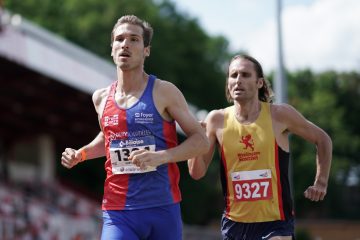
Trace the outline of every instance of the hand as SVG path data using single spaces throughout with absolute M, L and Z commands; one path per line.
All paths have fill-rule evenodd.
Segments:
M 167 162 L 165 158 L 164 160 L 161 156 L 161 151 L 157 152 L 151 151 L 149 151 L 145 149 L 140 149 L 142 150 L 137 150 L 132 152 L 129 157 L 129 160 L 131 160 L 133 164 L 134 164 L 139 167 L 140 167 L 141 170 L 145 170 L 148 166 L 155 167 L 156 167 Z
M 78 164 L 78 163 L 82 161 L 82 159 L 81 152 L 74 149 L 68 148 L 66 148 L 64 152 L 62 154 L 61 160 L 61 164 L 65 167 L 69 169 L 73 167 Z
M 322 201 L 324 198 L 326 194 L 326 192 L 327 186 L 324 184 L 316 183 L 312 186 L 309 186 L 304 193 L 305 198 L 307 198 L 312 201 Z

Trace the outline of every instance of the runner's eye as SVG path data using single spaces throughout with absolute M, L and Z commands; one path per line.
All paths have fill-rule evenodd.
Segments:
M 237 78 L 238 74 L 237 72 L 233 73 L 229 76 L 232 78 Z
M 116 37 L 115 40 L 116 42 L 120 42 L 124 41 L 124 38 L 120 36 Z
M 242 72 L 241 75 L 242 77 L 247 78 L 251 76 L 251 74 L 247 72 Z

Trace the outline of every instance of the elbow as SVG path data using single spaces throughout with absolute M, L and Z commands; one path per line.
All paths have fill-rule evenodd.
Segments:
M 205 176 L 206 171 L 204 171 L 204 166 L 195 161 L 199 161 L 199 159 L 189 159 L 188 162 L 189 175 L 195 180 L 199 180 Z
M 332 140 L 330 136 L 324 131 L 323 132 L 323 136 L 321 142 L 320 140 L 321 145 L 325 146 L 325 148 L 330 149 L 332 150 L 333 146 Z
M 199 179 L 203 178 L 204 175 L 200 175 L 198 176 L 190 176 L 195 180 L 201 180 Z
M 205 173 L 201 173 L 192 171 L 190 169 L 189 173 L 191 177 L 195 180 L 199 180 L 205 176 Z
M 333 145 L 331 137 L 327 134 L 325 135 L 327 135 L 329 147 L 332 149 L 333 147 Z
M 323 130 L 323 134 L 321 136 L 315 143 L 317 150 L 317 154 L 318 156 L 322 156 L 322 159 L 324 159 L 330 162 L 331 162 L 332 157 L 333 145 L 332 140 L 329 135 L 325 132 Z

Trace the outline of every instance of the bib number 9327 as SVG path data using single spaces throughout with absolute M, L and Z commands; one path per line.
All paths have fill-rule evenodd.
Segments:
M 256 200 L 260 200 L 267 199 L 271 198 L 271 192 L 269 188 L 270 184 L 270 181 L 249 181 L 244 182 L 238 182 L 234 183 L 234 188 L 235 196 L 236 200 L 243 200 L 247 201 Z
M 232 181 L 235 201 L 252 201 L 268 199 L 272 199 L 272 193 L 271 174 L 270 170 L 257 170 L 253 171 L 247 171 L 237 172 L 232 174 Z

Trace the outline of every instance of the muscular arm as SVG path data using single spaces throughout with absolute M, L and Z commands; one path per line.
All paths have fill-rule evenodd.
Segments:
M 165 87 L 164 91 L 167 93 L 167 98 L 169 101 L 166 107 L 167 111 L 173 119 L 177 122 L 184 132 L 187 137 L 187 139 L 178 146 L 174 148 L 168 149 L 166 155 L 170 162 L 176 162 L 182 160 L 186 160 L 189 158 L 205 153 L 209 147 L 209 143 L 204 130 L 195 118 L 191 113 L 185 100 L 182 94 L 176 87 L 171 84 L 171 85 Z
M 71 168 L 78 164 L 79 163 L 89 159 L 92 159 L 101 157 L 105 155 L 104 138 L 104 136 L 102 132 L 98 132 L 100 133 L 88 144 L 84 146 L 77 150 L 70 148 L 66 148 L 64 152 L 62 154 L 61 162 L 63 166 L 67 168 Z M 83 159 L 82 156 L 81 151 L 85 151 L 86 159 Z
M 183 95 L 174 85 L 169 82 L 163 81 L 158 81 L 154 94 L 156 97 L 156 103 L 158 110 L 162 116 L 167 115 L 178 123 L 188 138 L 176 147 L 156 152 L 151 152 L 143 150 L 135 151 L 130 155 L 130 159 L 137 165 L 141 167 L 147 166 L 157 166 L 166 163 L 183 161 L 195 156 L 205 153 L 208 149 L 209 143 L 204 130 L 191 113 Z
M 95 109 L 98 114 L 98 118 L 101 131 L 99 133 L 90 143 L 84 146 L 80 149 L 78 150 L 82 150 L 86 151 L 87 159 L 91 159 L 98 158 L 104 156 L 105 156 L 106 152 L 105 151 L 105 139 L 100 122 L 103 111 L 109 91 L 110 87 L 101 89 L 95 91 L 92 97 L 93 102 Z
M 103 132 L 99 132 L 99 134 L 88 144 L 79 149 L 78 151 L 84 150 L 86 153 L 87 159 L 85 160 L 97 158 L 105 156 L 105 140 Z
M 88 144 L 84 146 L 77 150 L 72 148 L 66 148 L 62 155 L 61 162 L 63 166 L 67 168 L 71 168 L 83 161 L 90 159 L 98 158 L 104 156 L 105 156 L 105 145 L 104 147 L 105 141 L 104 136 L 101 130 L 98 135 Z M 103 108 L 104 103 L 104 99 L 106 99 L 107 89 L 101 89 L 94 92 L 92 99 L 96 110 L 98 114 L 100 120 L 100 112 L 102 112 L 101 108 Z M 85 152 L 86 157 L 84 160 L 81 151 Z
M 222 122 L 223 117 L 220 110 L 215 110 L 210 112 L 203 123 L 202 123 L 206 129 L 206 134 L 209 140 L 210 146 L 209 150 L 205 154 L 194 157 L 188 160 L 189 173 L 193 179 L 197 180 L 201 179 L 205 175 L 210 164 L 212 160 L 216 145 L 217 141 L 216 131 L 219 124 L 218 122 Z
M 313 201 L 323 200 L 326 194 L 331 164 L 332 156 L 332 143 L 331 139 L 326 132 L 311 122 L 306 119 L 295 109 L 289 105 L 279 105 L 276 118 L 281 120 L 285 125 L 287 130 L 291 133 L 295 134 L 316 145 L 317 152 L 316 155 L 316 174 L 314 184 L 308 188 L 304 193 L 305 197 Z

